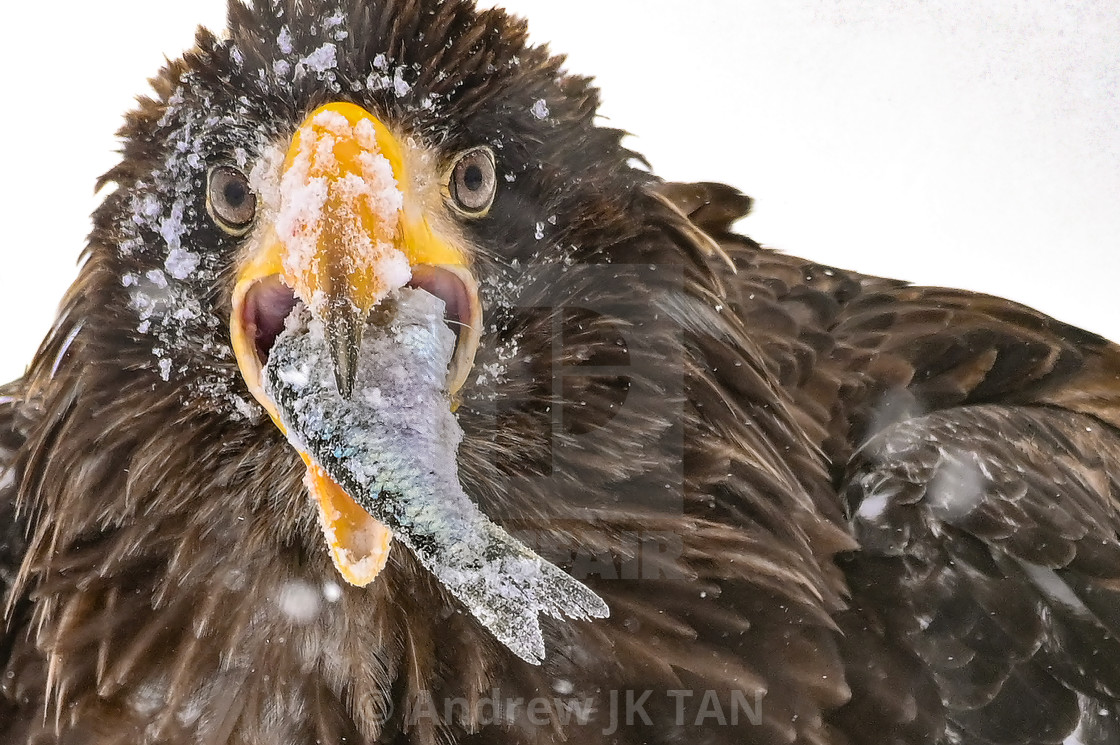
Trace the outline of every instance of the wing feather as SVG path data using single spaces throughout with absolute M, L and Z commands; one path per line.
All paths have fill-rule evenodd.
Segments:
M 945 708 L 947 741 L 1019 743 L 1059 743 L 1083 728 L 1095 727 L 1120 736 L 1120 723 L 1101 716 L 1120 704 L 1120 567 L 1120 433 L 1091 417 L 1055 408 L 987 405 L 952 409 L 901 422 L 881 432 L 855 455 L 845 494 L 863 552 L 850 558 L 853 578 L 867 573 L 867 565 L 886 566 L 874 591 L 857 582 L 857 601 L 880 606 L 873 593 L 894 595 L 897 604 L 884 612 L 884 636 L 910 648 L 932 676 Z

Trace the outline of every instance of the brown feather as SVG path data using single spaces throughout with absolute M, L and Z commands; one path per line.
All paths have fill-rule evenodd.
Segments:
M 596 126 L 597 93 L 588 79 L 564 74 L 562 59 L 528 43 L 525 23 L 464 0 L 345 0 L 338 2 L 231 2 L 229 37 L 199 31 L 196 47 L 161 72 L 122 129 L 123 161 L 101 180 L 118 185 L 99 209 L 81 272 L 26 376 L 0 394 L 0 581 L 8 621 L 0 640 L 0 740 L 23 745 L 338 743 L 809 743 L 1062 742 L 1078 727 L 1106 743 L 1118 739 L 1120 606 L 1120 350 L 1104 340 L 1002 299 L 856 274 L 770 251 L 733 231 L 751 200 L 723 184 L 664 184 L 648 173 L 617 130 Z M 463 393 L 460 480 L 481 509 L 597 591 L 613 609 L 609 620 L 545 624 L 549 656 L 540 668 L 525 664 L 499 645 L 398 545 L 383 575 L 366 590 L 339 586 L 302 481 L 303 463 L 250 398 L 233 362 L 225 330 L 238 245 L 208 222 L 199 189 L 207 165 L 287 139 L 309 110 L 338 97 L 357 102 L 440 156 L 489 143 L 508 178 L 488 218 L 469 228 L 488 319 L 476 371 Z M 347 19 L 333 72 L 281 80 L 281 29 L 303 58 L 324 43 L 326 9 Z M 169 244 L 150 212 L 179 219 L 200 264 L 191 276 L 147 295 L 149 274 L 165 270 Z M 757 717 L 722 726 L 694 718 L 706 693 L 717 703 L 760 702 Z M 648 692 L 650 719 L 611 729 L 609 696 Z M 495 706 L 493 698 L 551 701 L 544 725 L 520 710 Z M 584 722 L 567 716 L 561 702 L 597 701 Z M 683 719 L 670 691 L 695 694 Z M 381 74 L 402 76 L 407 94 L 378 81 Z M 433 716 L 410 717 L 425 700 L 437 705 Z

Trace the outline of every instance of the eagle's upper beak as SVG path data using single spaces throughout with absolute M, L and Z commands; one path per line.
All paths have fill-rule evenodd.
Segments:
M 280 169 L 276 203 L 263 213 L 239 270 L 232 300 L 231 336 L 234 352 L 249 389 L 282 430 L 277 410 L 262 390 L 261 373 L 268 351 L 297 300 L 305 304 L 326 327 L 339 392 L 349 398 L 357 371 L 358 353 L 370 310 L 394 290 L 407 285 L 424 289 L 442 298 L 459 339 L 448 375 L 447 387 L 452 396 L 461 388 L 472 366 L 481 328 L 481 313 L 476 283 L 467 268 L 468 255 L 432 230 L 423 199 L 413 193 L 404 147 L 382 123 L 358 105 L 337 102 L 314 111 L 295 133 Z M 362 587 L 370 583 L 385 565 L 392 534 L 364 511 L 303 452 L 308 468 L 307 486 L 318 502 L 321 522 L 336 566 L 348 582 Z

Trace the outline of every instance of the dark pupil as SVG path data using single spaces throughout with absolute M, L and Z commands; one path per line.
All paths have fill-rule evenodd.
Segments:
M 482 188 L 484 181 L 484 175 L 480 166 L 471 164 L 465 170 L 463 176 L 463 185 L 470 191 L 477 191 Z
M 235 180 L 229 180 L 225 185 L 223 189 L 223 196 L 227 205 L 234 209 L 243 207 L 248 196 L 248 192 L 245 185 L 239 181 Z

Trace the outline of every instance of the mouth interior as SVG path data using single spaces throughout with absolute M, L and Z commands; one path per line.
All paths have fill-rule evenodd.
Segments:
M 418 266 L 413 268 L 412 277 L 407 286 L 411 288 L 423 290 L 445 302 L 445 321 L 455 333 L 458 341 L 463 330 L 471 324 L 470 296 L 462 280 L 452 272 L 437 266 Z
M 292 289 L 286 286 L 278 275 L 273 275 L 257 282 L 246 295 L 242 313 L 244 326 L 254 340 L 257 356 L 262 367 L 267 363 L 270 352 L 278 336 L 285 329 L 285 321 L 299 303 Z M 471 324 L 471 310 L 470 295 L 462 280 L 453 273 L 443 268 L 431 266 L 414 266 L 412 278 L 406 286 L 423 290 L 445 302 L 445 322 L 455 332 L 457 341 L 461 338 L 462 331 Z
M 297 301 L 292 290 L 283 284 L 278 276 L 271 276 L 256 283 L 248 292 L 243 308 L 243 324 L 253 338 L 258 358 L 262 365 L 267 362 L 269 353 L 274 345 L 277 338 L 284 329 L 286 319 L 296 307 Z

